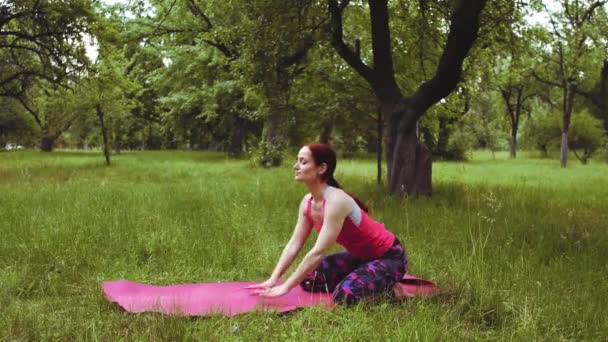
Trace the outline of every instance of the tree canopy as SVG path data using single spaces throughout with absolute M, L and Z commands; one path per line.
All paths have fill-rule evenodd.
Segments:
M 110 152 L 125 149 L 214 149 L 236 157 L 245 155 L 265 167 L 280 165 L 285 152 L 315 139 L 333 144 L 344 156 L 375 152 L 380 166 L 384 160 L 390 194 L 431 194 L 432 159 L 465 158 L 468 149 L 479 147 L 495 150 L 508 146 L 514 158 L 522 136 L 523 147 L 536 147 L 548 154 L 561 141 L 562 166 L 569 147 L 586 162 L 604 141 L 608 124 L 608 39 L 607 1 L 511 2 L 488 0 L 441 1 L 385 0 L 375 1 L 327 0 L 252 1 L 152 0 L 123 1 L 109 6 L 103 1 L 10 0 L 0 4 L 0 143 L 11 141 L 31 146 L 35 140 L 41 149 L 49 152 L 56 145 L 78 148 L 98 147 L 104 151 L 109 164 Z M 561 116 L 558 133 L 547 125 L 559 111 Z M 570 122 L 577 127 L 569 138 Z

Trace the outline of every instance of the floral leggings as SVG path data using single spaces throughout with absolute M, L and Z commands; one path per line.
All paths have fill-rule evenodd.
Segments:
M 393 246 L 379 258 L 371 260 L 359 259 L 347 251 L 326 256 L 314 272 L 306 276 L 300 285 L 307 292 L 333 292 L 334 302 L 340 304 L 355 304 L 363 298 L 371 295 L 392 292 L 393 287 L 402 279 L 408 268 L 408 260 L 406 252 L 400 242 L 396 238 Z

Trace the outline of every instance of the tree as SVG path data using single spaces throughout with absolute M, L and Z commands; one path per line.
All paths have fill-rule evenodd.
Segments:
M 592 105 L 592 113 L 603 121 L 604 125 L 604 129 L 608 131 L 608 59 L 605 59 L 602 64 L 598 81 L 594 88 L 590 92 L 580 91 L 578 93 L 586 98 Z
M 47 82 L 43 80 L 35 80 L 33 85 L 25 92 L 15 96 L 16 101 L 30 114 L 39 130 L 40 136 L 40 150 L 44 152 L 51 152 L 57 139 L 70 128 L 72 124 L 80 114 L 79 101 L 73 90 L 73 84 L 68 84 L 70 88 L 63 88 Z
M 127 97 L 127 94 L 135 92 L 135 86 L 129 79 L 124 76 L 125 62 L 121 63 L 121 56 L 110 47 L 104 47 L 96 64 L 93 66 L 91 74 L 83 81 L 80 90 L 85 102 L 89 108 L 94 108 L 96 116 L 99 120 L 99 126 L 101 130 L 103 142 L 103 150 L 106 162 L 106 165 L 110 166 L 110 142 L 109 133 L 118 129 L 133 106 L 132 100 Z
M 93 19 L 91 5 L 91 1 L 83 0 L 77 0 L 68 2 L 62 1 L 36 0 L 11 0 L 0 5 L 0 96 L 16 97 L 21 96 L 33 85 L 33 81 L 37 79 L 56 85 L 62 85 L 65 80 L 72 79 L 85 68 L 87 62 L 82 42 L 84 33 L 88 32 L 88 27 Z
M 89 112 L 93 109 L 98 121 L 102 138 L 104 154 L 106 165 L 110 166 L 110 139 L 115 141 L 119 138 L 116 133 L 125 125 L 135 102 L 132 95 L 138 92 L 137 84 L 128 77 L 127 70 L 129 66 L 122 50 L 122 43 L 118 33 L 123 24 L 111 10 L 106 13 L 102 13 L 93 29 L 93 33 L 98 42 L 98 58 L 90 67 L 86 76 L 79 82 L 78 91 L 82 109 Z
M 85 68 L 87 64 L 83 43 L 83 35 L 88 32 L 89 25 L 94 21 L 91 1 L 81 0 L 66 2 L 61 1 L 23 0 L 0 4 L 0 96 L 14 98 L 30 113 L 39 127 L 42 134 L 40 148 L 44 151 L 51 151 L 55 139 L 71 125 L 72 115 L 63 115 L 59 97 L 69 96 L 68 92 L 58 89 L 69 87 Z
M 328 0 L 332 26 L 332 42 L 339 55 L 369 83 L 380 105 L 383 117 L 387 118 L 387 163 L 389 192 L 393 194 L 431 194 L 431 158 L 429 150 L 423 145 L 419 144 L 415 125 L 428 109 L 455 89 L 460 80 L 463 62 L 477 36 L 479 29 L 479 15 L 487 2 L 483 0 L 457 1 L 452 13 L 447 40 L 435 74 L 431 79 L 419 86 L 411 97 L 405 97 L 396 81 L 392 53 L 388 4 L 388 0 L 375 0 L 368 3 L 371 20 L 373 67 L 368 66 L 353 49 L 344 42 L 343 15 L 350 1 Z
M 305 70 L 308 52 L 320 38 L 327 24 L 327 19 L 319 3 L 314 1 L 285 1 L 257 0 L 247 2 L 246 9 L 251 17 L 248 36 L 255 44 L 243 44 L 240 66 L 264 100 L 264 126 L 259 151 L 261 165 L 267 167 L 276 166 L 281 163 L 285 147 L 297 144 L 298 137 L 293 126 L 297 119 L 291 90 L 294 80 Z
M 281 13 L 272 10 L 268 2 L 261 1 L 251 2 L 236 1 L 206 2 L 194 0 L 181 1 L 154 1 L 154 17 L 144 11 L 130 23 L 129 41 L 138 41 L 147 49 L 163 55 L 166 66 L 160 66 L 148 77 L 157 84 L 151 87 L 158 93 L 162 122 L 169 134 L 185 136 L 189 146 L 194 148 L 207 147 L 225 150 L 232 155 L 240 155 L 246 150 L 246 136 L 253 132 L 259 136 L 258 122 L 265 116 L 265 109 L 269 107 L 265 99 L 260 103 L 259 99 L 265 97 L 260 85 L 265 74 L 276 72 L 274 68 L 266 69 L 259 62 L 253 69 L 250 65 L 255 62 L 256 51 L 268 61 L 278 62 L 264 53 L 271 53 L 257 47 L 259 40 L 258 34 L 264 34 L 261 23 L 255 23 L 258 19 L 268 23 L 264 8 L 274 14 Z M 254 79 L 256 75 L 262 75 L 259 80 Z M 267 87 L 274 86 L 271 81 Z
M 35 125 L 24 111 L 25 111 L 17 102 L 9 98 L 4 97 L 0 97 L 0 149 L 4 147 L 7 142 L 11 142 L 23 145 L 30 145 L 37 133 L 35 130 Z
M 592 154 L 605 144 L 605 138 L 606 132 L 603 128 L 601 120 L 594 117 L 586 111 L 583 111 L 574 115 L 572 121 L 569 143 L 569 148 L 573 151 L 575 155 L 583 164 L 587 164 L 588 161 Z M 578 151 L 581 151 L 580 156 Z
M 542 91 L 534 82 L 530 66 L 533 62 L 534 51 L 530 45 L 530 34 L 525 26 L 520 23 L 524 18 L 520 18 L 519 22 L 510 30 L 506 45 L 503 49 L 501 54 L 495 59 L 495 66 L 496 78 L 495 82 L 504 102 L 506 113 L 510 123 L 510 134 L 509 145 L 511 158 L 516 158 L 517 150 L 517 138 L 522 114 L 529 114 L 531 109 L 528 101 Z
M 543 157 L 547 157 L 549 154 L 549 150 L 555 145 L 559 145 L 561 131 L 560 116 L 558 111 L 537 100 L 533 102 L 532 108 L 529 121 L 528 119 L 523 128 L 523 139 L 526 144 L 527 145 L 540 151 Z
M 496 151 L 500 149 L 506 140 L 512 141 L 512 136 L 508 139 L 504 132 L 502 116 L 498 114 L 500 106 L 498 106 L 500 96 L 495 91 L 480 93 L 473 102 L 471 111 L 468 114 L 469 119 L 467 123 L 476 138 L 475 147 L 485 148 L 490 150 L 494 156 Z
M 535 77 L 540 81 L 559 88 L 562 93 L 562 118 L 560 160 L 561 167 L 567 167 L 568 145 L 568 137 L 575 96 L 585 90 L 590 88 L 590 77 L 583 76 L 594 74 L 589 70 L 590 60 L 597 53 L 597 46 L 589 42 L 594 40 L 598 41 L 602 31 L 598 29 L 604 25 L 598 25 L 594 19 L 599 15 L 605 16 L 605 11 L 603 7 L 608 1 L 586 1 L 582 0 L 573 2 L 561 1 L 561 12 L 553 12 L 545 6 L 545 11 L 549 16 L 551 25 L 552 35 L 541 35 L 541 42 L 544 46 L 540 46 L 542 62 L 542 72 L 534 73 Z

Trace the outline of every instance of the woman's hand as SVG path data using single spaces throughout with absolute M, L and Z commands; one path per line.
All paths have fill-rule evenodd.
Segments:
M 269 279 L 261 283 L 256 284 L 247 286 L 244 288 L 249 289 L 262 289 L 267 290 L 273 287 L 277 282 L 277 280 L 270 278 Z
M 261 296 L 266 297 L 279 297 L 284 295 L 288 293 L 290 289 L 284 284 L 280 284 L 282 285 L 275 286 L 268 289 L 256 292 L 258 294 Z

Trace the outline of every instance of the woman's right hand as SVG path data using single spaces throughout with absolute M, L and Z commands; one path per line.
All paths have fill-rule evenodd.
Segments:
M 251 285 L 244 287 L 247 289 L 267 289 L 271 288 L 276 285 L 278 281 L 271 278 L 269 278 L 269 279 L 261 283 Z

